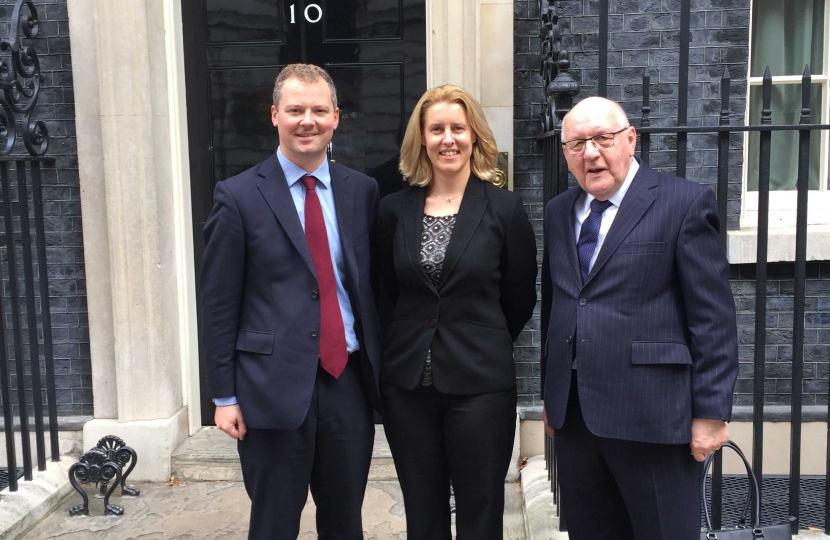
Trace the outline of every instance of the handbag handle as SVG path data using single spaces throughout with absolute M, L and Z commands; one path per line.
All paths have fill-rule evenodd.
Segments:
M 753 530 L 760 530 L 760 501 L 759 490 L 756 478 L 749 462 L 741 450 L 733 441 L 730 440 L 723 444 L 722 448 L 730 448 L 741 458 L 746 468 L 747 474 L 749 478 L 749 486 L 750 490 L 747 497 L 743 513 L 740 521 L 744 523 L 751 496 L 755 502 L 752 524 Z M 713 529 L 708 504 L 706 504 L 707 499 L 706 488 L 706 479 L 709 469 L 714 458 L 714 453 L 705 458 L 703 474 L 701 482 L 701 488 L 704 505 L 704 512 L 706 521 L 707 531 L 711 532 Z

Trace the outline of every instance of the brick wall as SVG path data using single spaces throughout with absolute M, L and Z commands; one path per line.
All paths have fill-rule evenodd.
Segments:
M 513 171 L 514 189 L 522 198 L 536 233 L 538 258 L 541 262 L 542 248 L 542 224 L 543 210 L 542 187 L 542 157 L 537 147 L 536 137 L 540 132 L 538 119 L 544 97 L 543 80 L 539 74 L 539 16 L 537 0 L 514 0 L 514 167 Z M 534 315 L 517 341 L 514 355 L 517 367 L 517 381 L 520 406 L 533 406 L 539 404 L 540 381 L 539 376 L 540 333 L 539 328 L 539 306 L 537 305 Z
M 676 0 L 611 0 L 609 10 L 607 97 L 620 102 L 634 125 L 639 127 L 642 116 L 643 73 L 650 74 L 650 118 L 652 126 L 677 126 L 678 105 L 680 2 Z M 735 126 L 744 124 L 750 12 L 750 0 L 693 0 L 690 21 L 689 81 L 688 92 L 688 124 L 692 126 L 718 125 L 721 107 L 720 83 L 724 68 L 728 68 L 732 80 L 730 102 L 731 121 Z M 597 1 L 565 0 L 559 2 L 563 43 L 571 54 L 571 74 L 583 87 L 578 99 L 597 94 L 599 56 L 598 5 Z M 688 134 L 686 178 L 714 186 L 717 180 L 717 136 L 712 134 Z M 728 228 L 738 229 L 743 155 L 743 134 L 731 135 Z M 675 173 L 676 135 L 669 134 L 652 136 L 650 165 L 667 173 Z
M 79 183 L 68 19 L 66 0 L 35 0 L 39 18 L 37 39 L 24 39 L 22 44 L 34 47 L 37 51 L 43 77 L 38 102 L 32 114 L 32 119 L 44 121 L 51 138 L 47 156 L 56 160 L 45 165 L 43 176 L 44 217 L 57 392 L 58 414 L 63 415 L 92 415 L 92 389 Z M 0 0 L 0 36 L 7 40 L 9 33 L 9 20 L 15 5 L 15 0 Z M 13 356 L 10 306 L 7 280 L 4 284 L 10 360 Z M 28 342 L 24 325 L 24 357 L 28 363 Z M 7 257 L 4 240 L 0 248 L 5 268 Z M 18 270 L 21 296 L 24 290 L 23 273 Z M 25 321 L 25 301 L 21 300 L 22 317 Z M 21 144 L 13 154 L 26 153 Z M 17 382 L 12 363 L 12 386 Z M 17 261 L 22 261 L 22 251 L 17 249 Z M 11 395 L 15 404 L 17 396 L 16 389 Z M 7 61 L 9 57 L 0 52 L 0 58 Z M 12 174 L 13 192 L 16 180 Z M 9 275 L 3 270 L 4 280 Z M 39 287 L 36 279 L 35 290 Z
M 765 405 L 789 405 L 792 385 L 794 286 L 794 263 L 777 263 L 768 265 L 765 359 Z M 827 405 L 830 380 L 830 262 L 810 262 L 807 267 L 805 310 L 803 402 L 805 406 Z M 755 345 L 755 265 L 733 265 L 731 269 L 731 282 L 738 315 L 740 368 L 734 403 L 739 406 L 753 405 L 753 366 Z

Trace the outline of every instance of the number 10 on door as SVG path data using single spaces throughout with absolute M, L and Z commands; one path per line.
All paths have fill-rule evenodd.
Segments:
M 316 23 L 320 21 L 323 15 L 322 10 L 320 6 L 316 4 L 308 4 L 305 9 L 303 13 L 305 20 L 310 23 Z M 290 7 L 290 24 L 296 24 L 295 15 L 295 6 L 293 3 Z M 312 18 L 312 13 L 316 17 Z

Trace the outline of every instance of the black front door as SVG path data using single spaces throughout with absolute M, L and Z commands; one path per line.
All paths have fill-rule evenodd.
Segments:
M 214 184 L 265 160 L 278 146 L 277 132 L 270 121 L 271 94 L 275 78 L 285 64 L 300 62 L 323 66 L 331 75 L 337 87 L 341 121 L 332 141 L 332 159 L 377 178 L 383 195 L 400 189 L 402 180 L 397 170 L 399 149 L 408 116 L 426 87 L 426 51 L 425 0 L 182 0 L 195 257 L 197 284 L 204 248 L 201 229 L 211 209 Z M 207 388 L 203 356 L 200 349 L 203 424 L 213 424 L 213 408 Z

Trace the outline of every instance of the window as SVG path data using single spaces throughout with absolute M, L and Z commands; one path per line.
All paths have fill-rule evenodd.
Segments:
M 747 124 L 760 124 L 762 105 L 762 78 L 768 65 L 773 77 L 771 112 L 773 124 L 798 124 L 801 112 L 801 80 L 805 65 L 809 65 L 811 73 L 811 123 L 830 123 L 830 108 L 828 104 L 828 65 L 828 17 L 830 13 L 829 0 L 752 0 L 752 12 L 749 81 L 749 95 L 747 101 Z M 798 131 L 779 131 L 772 134 L 770 189 L 770 227 L 793 227 L 795 223 L 797 169 L 798 165 Z M 830 223 L 830 192 L 828 188 L 828 143 L 830 139 L 827 132 L 813 131 L 811 137 L 809 177 L 809 220 L 811 224 Z M 744 149 L 745 160 L 743 206 L 741 220 L 741 227 L 757 227 L 759 148 L 760 135 L 756 132 L 746 135 Z

